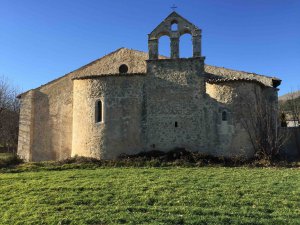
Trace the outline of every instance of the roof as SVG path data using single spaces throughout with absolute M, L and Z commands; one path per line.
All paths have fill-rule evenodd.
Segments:
M 228 79 L 226 80 L 222 80 L 222 82 L 228 81 L 232 81 L 232 79 L 238 79 L 251 80 L 255 80 L 260 82 L 266 86 L 272 87 L 276 87 L 280 85 L 281 80 L 278 78 L 274 76 L 268 76 L 255 73 L 236 70 L 215 66 L 209 65 L 205 65 L 205 69 L 204 69 L 210 79 Z
M 123 63 L 129 66 L 128 74 L 144 75 L 147 69 L 146 60 L 148 60 L 148 53 L 136 50 L 125 48 L 120 48 L 111 53 L 93 61 L 71 72 L 49 82 L 35 89 L 40 89 L 46 86 L 54 84 L 62 79 L 87 79 L 87 77 L 112 76 L 120 76 L 118 69 L 119 65 Z M 267 86 L 276 87 L 280 84 L 281 80 L 273 76 L 267 76 L 254 73 L 247 72 L 230 69 L 209 65 L 205 65 L 204 70 L 208 79 L 221 79 L 225 78 L 232 79 L 249 79 L 258 81 Z M 159 56 L 160 59 L 165 59 L 168 57 Z M 17 97 L 20 97 L 29 91 L 22 93 Z M 224 80 L 221 82 L 230 81 L 228 80 Z
M 73 80 L 79 80 L 90 79 L 94 79 L 106 77 L 111 76 L 125 77 L 132 76 L 143 76 L 147 74 L 145 73 L 109 73 L 107 74 L 92 75 L 82 76 L 74 77 Z
M 266 85 L 259 81 L 255 79 L 245 78 L 216 78 L 214 79 L 209 79 L 208 78 L 207 83 L 214 84 L 229 82 L 238 82 L 242 81 L 247 82 L 253 82 L 258 84 L 262 86 L 266 86 Z

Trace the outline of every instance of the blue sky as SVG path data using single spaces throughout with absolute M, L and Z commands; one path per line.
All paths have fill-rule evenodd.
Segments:
M 147 51 L 147 36 L 171 11 L 170 7 L 175 3 L 178 7 L 176 11 L 184 17 L 202 29 L 202 52 L 206 59 L 207 64 L 279 77 L 283 80 L 280 90 L 280 96 L 292 90 L 300 89 L 300 0 L 174 0 L 154 0 L 150 1 L 136 0 L 36 0 L 0 0 L 0 76 L 5 76 L 24 91 L 39 86 L 82 66 L 120 47 L 126 47 L 144 51 Z M 190 36 L 184 36 L 181 42 L 181 55 L 185 57 L 191 54 Z M 163 38 L 160 43 L 160 54 L 168 55 L 167 39 Z

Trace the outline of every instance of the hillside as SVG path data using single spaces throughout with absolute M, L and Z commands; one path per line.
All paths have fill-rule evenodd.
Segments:
M 289 93 L 279 97 L 279 101 L 280 109 L 283 111 L 293 111 L 293 108 L 297 107 L 299 111 L 300 107 L 300 91 L 294 91 L 296 92 Z
M 289 100 L 293 98 L 299 98 L 300 96 L 300 90 L 298 91 L 292 92 L 281 96 L 279 97 L 279 101 L 285 101 Z

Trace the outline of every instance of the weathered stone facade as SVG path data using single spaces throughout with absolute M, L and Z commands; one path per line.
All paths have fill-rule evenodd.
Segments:
M 122 48 L 45 85 L 21 94 L 21 109 L 18 154 L 27 161 L 58 160 L 77 155 L 108 159 L 115 158 L 122 153 L 132 154 L 155 149 L 166 151 L 179 147 L 214 155 L 221 155 L 227 157 L 241 155 L 250 156 L 254 154 L 246 132 L 240 123 L 241 99 L 255 98 L 254 90 L 267 97 L 270 104 L 277 105 L 277 87 L 281 82 L 277 78 L 212 66 L 204 64 L 205 59 L 201 54 L 201 30 L 173 11 L 149 36 L 149 58 L 147 53 Z M 189 32 L 193 38 L 193 58 L 179 58 L 179 36 Z M 159 38 L 163 35 L 168 35 L 171 40 L 171 58 L 159 56 L 158 51 Z M 171 25 L 177 23 L 178 30 L 172 30 Z M 99 112 L 101 120 L 97 121 Z M 101 102 L 101 109 L 98 108 Z

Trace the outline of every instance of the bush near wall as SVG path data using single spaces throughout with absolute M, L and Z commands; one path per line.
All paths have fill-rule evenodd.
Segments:
M 13 167 L 22 163 L 23 163 L 23 159 L 22 161 L 16 154 L 6 153 L 0 153 L 0 169 L 3 168 L 8 168 Z
M 183 149 L 176 149 L 167 153 L 156 150 L 147 152 L 142 152 L 135 155 L 128 155 L 124 154 L 115 160 L 103 160 L 87 157 L 77 156 L 58 161 L 32 162 L 28 163 L 24 163 L 17 157 L 13 157 L 1 162 L 1 157 L 0 160 L 0 172 L 14 172 L 37 171 L 42 171 L 78 169 L 91 169 L 111 167 L 242 167 L 289 167 L 287 168 L 296 167 L 300 167 L 300 162 L 289 162 L 281 160 L 281 161 L 255 160 L 246 159 L 237 157 L 233 158 L 215 157 L 194 152 L 190 152 Z

